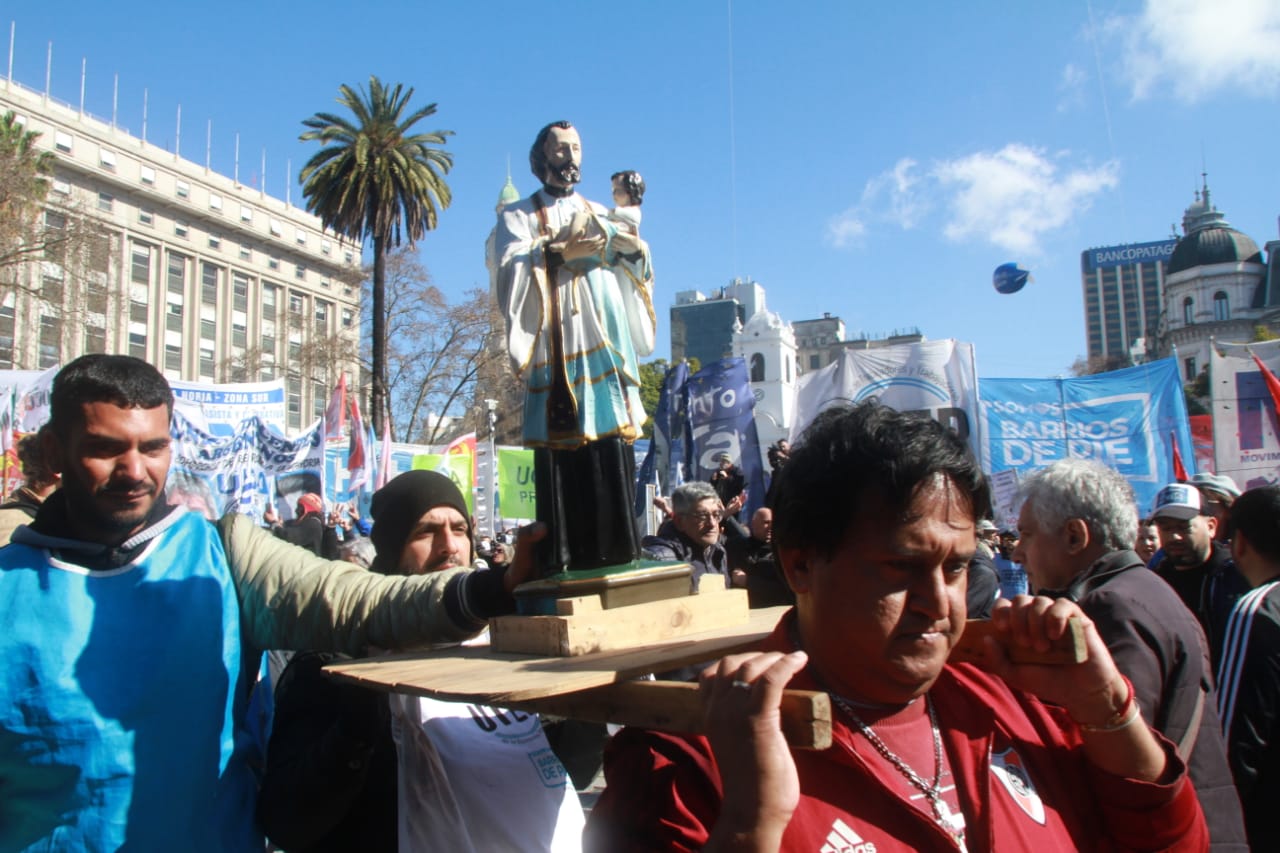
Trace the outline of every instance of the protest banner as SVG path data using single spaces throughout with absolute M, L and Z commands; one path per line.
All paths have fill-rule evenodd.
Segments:
M 1280 341 L 1235 344 L 1214 341 L 1210 349 L 1210 390 L 1212 403 L 1215 473 L 1229 475 L 1243 489 L 1280 482 L 1280 424 L 1277 420 L 1276 406 L 1267 387 L 1266 379 L 1254 356 L 1273 374 L 1280 370 Z
M 794 442 L 819 412 L 832 405 L 858 402 L 873 398 L 897 411 L 920 411 L 951 427 L 979 454 L 981 425 L 975 358 L 973 344 L 947 339 L 860 350 L 842 349 L 838 360 L 820 370 L 801 377 L 796 399 L 796 419 L 791 428 L 790 439 Z
M 412 457 L 412 470 L 432 470 L 450 477 L 462 493 L 466 501 L 469 515 L 474 513 L 475 502 L 473 474 L 474 466 L 471 454 L 453 453 L 418 453 Z
M 216 437 L 235 436 L 242 421 L 255 417 L 264 424 L 272 427 L 282 436 L 286 435 L 286 399 L 284 379 L 265 382 L 247 383 L 203 383 L 178 380 L 168 380 L 176 400 L 190 407 L 198 407 L 200 414 L 199 418 L 184 410 L 188 423 L 203 427 L 204 431 Z
M 498 453 L 499 512 L 504 521 L 531 520 L 536 518 L 536 498 L 534 474 L 534 453 L 532 449 L 499 448 Z
M 175 410 L 171 430 L 173 439 L 172 459 L 166 493 L 169 503 L 181 503 L 213 520 L 231 510 L 261 520 L 267 500 L 275 499 L 283 516 L 288 516 L 300 495 L 309 492 L 324 494 L 324 452 L 322 427 L 320 420 L 296 439 L 287 439 L 258 418 L 239 421 L 233 436 L 215 436 L 189 421 L 180 410 Z
M 980 385 L 985 441 L 981 458 L 988 473 L 1015 469 L 1022 477 L 1065 457 L 1093 459 L 1117 469 L 1132 485 L 1141 512 L 1149 511 L 1158 489 L 1175 479 L 1171 439 L 1176 441 L 1183 461 L 1194 472 L 1194 456 L 1184 396 L 1175 359 L 1170 358 L 1131 368 L 1089 376 L 1065 379 L 981 379 Z
M 742 469 L 748 498 L 739 517 L 748 520 L 756 508 L 764 505 L 765 490 L 757 430 L 754 419 L 754 396 L 751 391 L 747 366 L 743 358 L 725 358 L 707 365 L 689 377 L 686 387 L 689 429 L 688 434 L 693 447 L 688 457 L 689 468 L 685 473 L 686 479 L 708 482 L 719 465 L 720 455 L 725 454 Z

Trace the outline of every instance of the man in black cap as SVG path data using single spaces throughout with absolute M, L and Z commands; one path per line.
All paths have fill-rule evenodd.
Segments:
M 515 846 L 507 834 L 512 822 L 496 818 L 471 794 L 475 785 L 495 786 L 494 773 L 510 784 L 529 782 L 519 775 L 522 769 L 541 774 L 520 807 L 510 809 L 513 819 L 528 820 L 528 832 L 540 839 L 581 831 L 581 809 L 560 763 L 543 755 L 536 766 L 524 752 L 551 754 L 535 716 L 469 706 L 461 738 L 442 702 L 430 706 L 439 717 L 424 720 L 416 697 L 393 696 L 390 705 L 385 694 L 325 678 L 320 670 L 338 656 L 304 652 L 294 657 L 275 690 L 276 713 L 258 805 L 258 817 L 272 842 L 289 851 L 396 851 L 401 835 L 411 849 L 421 849 L 424 831 L 438 849 L 501 849 Z M 473 540 L 466 504 L 457 486 L 447 476 L 419 469 L 399 475 L 375 494 L 370 508 L 374 522 L 370 537 L 377 551 L 370 570 L 391 575 L 427 574 L 472 564 Z M 422 731 L 428 721 L 446 745 L 466 742 L 476 764 L 473 781 L 448 777 L 448 749 L 436 747 Z M 514 562 L 526 565 L 532 560 L 531 545 L 540 533 L 520 535 Z M 401 717 L 399 759 L 391 716 Z M 397 781 L 398 765 L 405 764 L 403 791 Z M 414 806 L 410 814 L 399 814 L 398 801 Z M 510 749 L 518 752 L 512 770 Z

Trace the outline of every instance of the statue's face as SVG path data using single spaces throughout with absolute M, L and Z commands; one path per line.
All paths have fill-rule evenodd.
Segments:
M 572 187 L 580 181 L 581 147 L 579 135 L 575 129 L 554 127 L 549 133 L 544 143 L 544 152 L 547 164 L 543 182 L 548 185 L 564 188 Z

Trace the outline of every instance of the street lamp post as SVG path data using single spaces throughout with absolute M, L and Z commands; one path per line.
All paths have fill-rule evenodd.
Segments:
M 497 415 L 496 411 L 499 401 L 495 399 L 485 399 L 484 402 L 487 410 L 489 433 L 489 471 L 488 482 L 490 533 L 491 539 L 496 538 L 497 497 L 496 486 L 497 481 L 496 472 L 497 461 L 495 436 Z

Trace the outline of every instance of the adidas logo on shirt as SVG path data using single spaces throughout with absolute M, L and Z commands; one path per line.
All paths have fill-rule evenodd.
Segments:
M 866 842 L 850 827 L 842 819 L 836 819 L 826 839 L 825 843 L 820 849 L 820 853 L 876 853 L 876 847 L 874 843 Z

